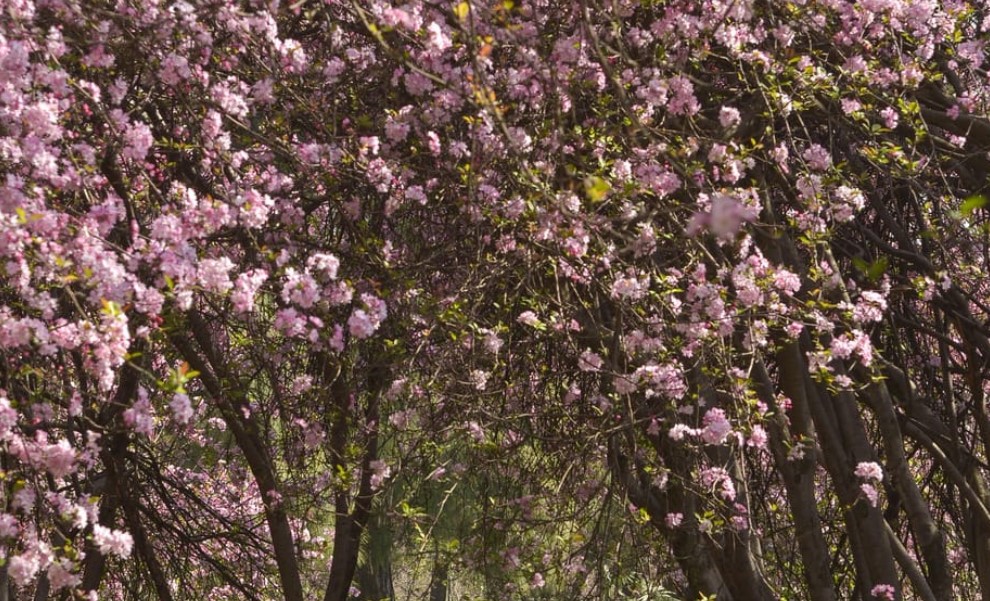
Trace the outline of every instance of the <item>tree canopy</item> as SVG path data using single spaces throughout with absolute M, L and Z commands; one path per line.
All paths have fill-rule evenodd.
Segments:
M 478 599 L 990 600 L 990 203 L 990 65 L 986 58 L 990 7 L 981 0 L 5 0 L 0 12 L 0 599 L 442 600 L 453 594 Z

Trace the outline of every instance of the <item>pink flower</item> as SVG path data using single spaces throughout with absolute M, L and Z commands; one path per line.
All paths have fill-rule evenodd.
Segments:
M 617 278 L 613 284 L 611 293 L 613 298 L 619 298 L 633 301 L 643 299 L 648 291 L 649 283 L 649 278 L 636 278 L 633 274 L 628 277 L 623 277 Z
M 578 366 L 581 371 L 592 372 L 599 371 L 603 363 L 603 359 L 597 354 L 589 350 L 585 350 L 579 358 Z
M 20 527 L 16 518 L 12 515 L 5 513 L 0 513 L 0 538 L 15 538 L 20 532 Z
M 268 277 L 268 273 L 262 269 L 255 269 L 243 273 L 238 276 L 234 283 L 230 298 L 236 312 L 241 313 L 246 313 L 254 310 L 255 297 L 258 291 Z
M 885 127 L 892 129 L 896 128 L 899 122 L 899 115 L 897 111 L 891 107 L 887 107 L 880 111 L 880 114 L 883 119 Z
M 365 311 L 361 309 L 355 309 L 348 320 L 348 326 L 350 334 L 356 338 L 361 339 L 365 339 L 371 336 L 374 332 L 376 328 L 371 319 Z
M 811 169 L 818 171 L 825 171 L 831 166 L 832 160 L 829 151 L 817 144 L 813 144 L 801 155 L 808 164 Z
M 187 424 L 194 414 L 194 412 L 189 397 L 185 394 L 177 393 L 170 402 L 169 406 L 176 420 L 180 424 Z
M 684 424 L 676 424 L 669 430 L 668 435 L 672 440 L 679 441 L 683 440 L 687 436 L 693 436 L 697 434 L 698 431 Z
M 756 216 L 755 210 L 742 204 L 737 198 L 723 193 L 716 193 L 711 200 L 711 210 L 709 216 L 708 227 L 715 236 L 724 241 L 730 240 L 738 233 L 744 222 L 751 222 Z
M 731 425 L 727 419 L 724 411 L 718 408 L 714 408 L 705 413 L 703 420 L 704 428 L 701 433 L 701 437 L 703 441 L 709 444 L 722 444 L 732 431 Z
M 746 444 L 751 447 L 759 449 L 767 449 L 768 437 L 766 430 L 761 425 L 754 425 Z
M 219 293 L 224 293 L 230 290 L 233 286 L 228 275 L 234 266 L 233 262 L 227 257 L 222 257 L 218 259 L 204 259 L 200 261 L 197 273 L 197 279 L 199 284 L 207 291 Z
M 875 487 L 871 484 L 860 484 L 859 489 L 863 492 L 863 496 L 865 496 L 868 503 L 873 507 L 877 507 L 877 502 L 880 496 Z
M 51 586 L 54 591 L 78 586 L 82 581 L 82 574 L 72 571 L 74 566 L 72 561 L 68 559 L 64 559 L 60 561 L 54 562 L 48 567 L 47 572 L 48 579 Z
M 56 478 L 61 478 L 66 476 L 72 472 L 76 461 L 76 454 L 70 445 L 68 441 L 63 439 L 56 444 L 45 446 L 43 452 L 44 461 L 46 470 Z
M 369 463 L 372 473 L 370 479 L 370 483 L 372 490 L 379 490 L 381 487 L 391 474 L 391 469 L 383 460 L 374 460 Z
M 93 541 L 100 553 L 104 555 L 114 555 L 120 558 L 126 558 L 130 555 L 133 545 L 133 539 L 129 533 L 121 531 L 109 529 L 99 524 L 94 524 L 92 533 Z
M 387 309 L 384 301 L 370 294 L 365 293 L 361 295 L 361 299 L 364 305 L 364 309 L 358 308 L 354 309 L 348 321 L 348 326 L 350 334 L 356 338 L 363 339 L 370 337 L 378 328 L 387 315 Z
M 860 478 L 865 480 L 879 482 L 883 481 L 883 471 L 880 465 L 875 462 L 860 462 L 855 469 L 855 475 Z
M 854 99 L 843 99 L 840 101 L 844 114 L 850 115 L 859 111 L 862 110 L 862 104 L 858 100 Z
M 129 408 L 123 412 L 123 416 L 124 424 L 138 433 L 147 436 L 151 436 L 154 431 L 154 414 L 146 389 L 140 388 L 138 394 L 138 400 Z
M 427 43 L 429 48 L 437 52 L 442 52 L 450 48 L 452 44 L 450 37 L 445 34 L 442 27 L 436 22 L 431 22 L 426 28 L 428 36 Z
M 887 303 L 886 299 L 881 293 L 874 291 L 866 290 L 861 293 L 858 301 L 853 310 L 853 317 L 857 322 L 864 323 L 877 322 L 881 320 L 887 307 Z
M 800 290 L 801 284 L 800 277 L 796 274 L 785 269 L 779 269 L 774 275 L 774 286 L 779 290 L 788 296 L 792 296 Z
M 142 123 L 136 123 L 130 125 L 124 132 L 123 137 L 124 147 L 121 153 L 122 158 L 131 159 L 137 161 L 143 161 L 155 141 L 150 128 L 146 125 Z
M 315 253 L 308 258 L 306 264 L 309 269 L 314 273 L 322 276 L 329 280 L 337 280 L 340 261 L 336 256 L 326 253 Z
M 40 559 L 36 553 L 27 552 L 21 555 L 14 556 L 9 559 L 8 568 L 8 573 L 13 581 L 18 585 L 23 587 L 30 583 L 41 568 Z
M 541 324 L 541 322 L 534 312 L 528 310 L 523 312 L 517 317 L 517 321 L 522 324 L 532 327 L 539 327 Z
M 873 597 L 887 601 L 894 601 L 896 592 L 896 589 L 892 586 L 888 584 L 880 584 L 873 587 L 870 592 Z
M 739 124 L 740 120 L 740 113 L 736 108 L 725 106 L 720 109 L 719 118 L 720 125 L 724 128 L 729 128 Z
M 699 482 L 703 487 L 712 489 L 714 493 L 716 488 L 721 489 L 716 492 L 724 499 L 730 501 L 736 498 L 736 490 L 728 471 L 720 467 L 707 467 L 700 470 L 699 475 Z
M 339 325 L 334 325 L 333 333 L 328 343 L 329 347 L 336 352 L 341 352 L 345 349 L 343 328 Z
M 293 303 L 305 309 L 311 308 L 319 299 L 321 290 L 314 278 L 309 273 L 300 273 L 291 267 L 286 269 L 281 297 L 284 301 Z

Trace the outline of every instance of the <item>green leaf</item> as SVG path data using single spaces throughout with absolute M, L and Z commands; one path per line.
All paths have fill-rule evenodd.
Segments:
M 876 261 L 871 263 L 859 258 L 853 258 L 853 265 L 866 276 L 871 281 L 876 281 L 883 277 L 888 267 L 889 261 L 885 256 Z
M 971 216 L 976 210 L 984 207 L 987 205 L 988 201 L 987 197 L 982 195 L 975 195 L 966 198 L 960 207 L 960 213 L 965 217 Z
M 601 202 L 608 194 L 611 190 L 610 184 L 603 178 L 596 176 L 588 176 L 584 181 L 585 192 L 591 202 L 596 203 Z

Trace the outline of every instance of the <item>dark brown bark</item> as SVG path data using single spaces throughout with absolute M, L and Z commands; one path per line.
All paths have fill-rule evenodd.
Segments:
M 950 601 L 954 598 L 952 573 L 947 558 L 944 536 L 934 520 L 909 468 L 904 447 L 904 440 L 888 389 L 883 382 L 875 382 L 865 392 L 864 396 L 873 410 L 882 435 L 887 461 L 887 469 L 893 485 L 899 493 L 925 562 L 929 582 L 934 598 L 940 601 Z
M 629 459 L 620 451 L 618 441 L 613 437 L 609 445 L 609 465 L 613 476 L 635 506 L 646 508 L 652 525 L 665 536 L 677 563 L 687 579 L 689 587 L 687 597 L 696 598 L 701 595 L 717 595 L 720 601 L 732 598 L 724 580 L 707 549 L 695 515 L 697 506 L 695 496 L 678 483 L 672 483 L 665 491 L 658 490 L 631 465 Z M 682 524 L 676 530 L 665 529 L 664 517 L 674 506 L 684 517 Z
M 822 525 L 818 513 L 814 488 L 815 454 L 808 451 L 803 459 L 793 461 L 789 456 L 784 442 L 792 440 L 783 414 L 774 397 L 773 384 L 761 359 L 754 364 L 754 375 L 758 396 L 772 411 L 773 417 L 768 424 L 769 442 L 775 465 L 781 476 L 788 496 L 788 502 L 794 522 L 799 550 L 811 601 L 834 601 L 836 594 L 830 566 L 828 547 L 822 531 Z M 810 437 L 812 433 L 807 413 L 791 412 L 791 424 L 794 431 L 800 437 Z
M 209 329 L 204 320 L 193 312 L 189 315 L 193 332 L 201 351 L 197 350 L 186 336 L 175 332 L 170 335 L 170 340 L 183 358 L 198 372 L 208 394 L 216 405 L 242 453 L 257 484 L 265 507 L 265 513 L 285 601 L 303 601 L 303 593 L 294 540 L 288 518 L 280 500 L 273 466 L 257 424 L 235 379 L 217 354 L 209 337 Z
M 371 463 L 378 458 L 378 444 L 379 398 L 384 388 L 387 377 L 382 365 L 373 365 L 368 374 L 367 407 L 362 417 L 367 431 L 367 439 L 361 468 L 361 479 L 352 511 L 350 504 L 350 493 L 346 490 L 337 493 L 335 501 L 336 518 L 333 551 L 333 560 L 323 601 L 346 601 L 357 567 L 361 538 L 370 517 L 375 493 L 370 482 L 373 472 Z M 348 440 L 349 423 L 353 391 L 347 385 L 344 377 L 338 374 L 331 387 L 334 404 L 337 412 L 335 426 L 331 433 L 331 444 L 334 457 L 334 467 L 339 470 L 347 470 L 344 454 L 344 449 Z
M 91 416 L 114 431 L 100 452 L 106 464 L 109 457 L 124 457 L 128 444 L 127 433 L 113 426 L 124 410 L 132 405 L 137 396 L 140 378 L 140 371 L 128 363 L 122 369 L 120 380 L 112 403 L 106 404 L 98 415 Z M 100 494 L 100 502 L 98 514 L 98 524 L 107 527 L 113 527 L 121 502 L 118 486 L 119 473 L 108 467 L 104 475 L 106 481 Z M 81 591 L 97 591 L 105 573 L 106 565 L 106 557 L 98 551 L 92 542 L 86 542 L 86 557 L 83 561 Z M 133 355 L 140 355 L 144 352 L 146 344 L 140 340 L 128 351 Z M 64 592 L 61 598 L 66 598 L 68 593 Z

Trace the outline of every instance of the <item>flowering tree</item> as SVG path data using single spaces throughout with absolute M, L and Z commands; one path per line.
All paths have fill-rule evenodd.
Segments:
M 0 31 L 0 458 L 0 596 L 10 597 L 347 599 L 353 590 L 366 531 L 375 519 L 396 524 L 397 546 L 432 550 L 435 599 L 452 573 L 477 575 L 487 597 L 550 598 L 631 594 L 628 571 L 691 599 L 977 599 L 990 595 L 990 425 L 985 396 L 990 350 L 986 185 L 990 145 L 984 50 L 989 9 L 980 2 L 463 1 L 347 2 L 13 0 L 3 3 Z M 364 565 L 388 572 L 387 556 Z

